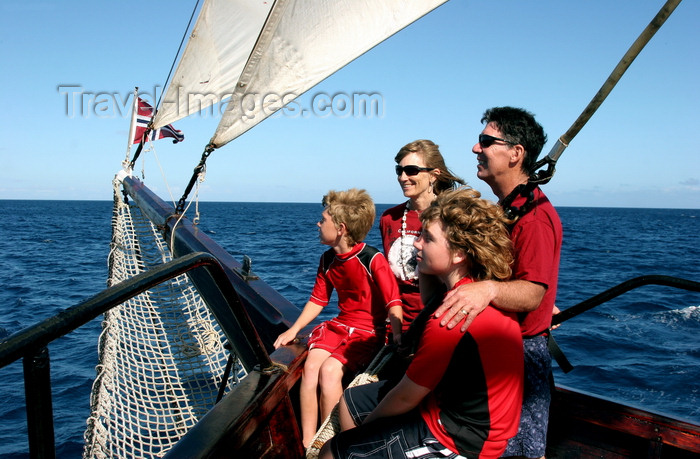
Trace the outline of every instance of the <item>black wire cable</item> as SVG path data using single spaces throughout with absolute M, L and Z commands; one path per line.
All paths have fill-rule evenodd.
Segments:
M 199 6 L 199 0 L 197 1 L 193 10 L 187 26 L 183 35 L 179 46 L 170 68 L 169 72 L 167 76 L 163 87 L 166 88 L 169 83 L 171 77 L 177 61 L 181 51 L 189 32 L 191 25 Z M 154 113 L 154 117 L 158 107 L 163 96 L 165 91 L 162 92 L 155 106 Z

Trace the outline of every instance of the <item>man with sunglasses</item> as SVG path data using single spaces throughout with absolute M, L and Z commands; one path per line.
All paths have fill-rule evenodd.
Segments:
M 509 282 L 484 281 L 462 286 L 448 293 L 434 316 L 442 317 L 441 324 L 451 328 L 461 323 L 464 332 L 475 318 L 490 303 L 501 309 L 518 313 L 524 342 L 525 364 L 525 384 L 523 406 L 518 434 L 511 439 L 503 456 L 512 457 L 543 457 L 546 449 L 546 436 L 550 399 L 551 358 L 546 344 L 556 295 L 562 233 L 562 226 L 556 211 L 539 187 L 529 190 L 525 187 L 537 159 L 546 141 L 546 134 L 530 112 L 509 106 L 487 109 L 481 121 L 486 125 L 472 149 L 477 159 L 477 177 L 489 185 L 506 212 L 516 219 L 511 229 L 514 254 L 513 276 Z M 424 282 L 421 276 L 421 293 L 425 301 Z

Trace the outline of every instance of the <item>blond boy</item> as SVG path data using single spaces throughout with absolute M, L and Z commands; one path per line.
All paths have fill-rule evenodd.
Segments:
M 274 344 L 275 348 L 287 344 L 328 305 L 333 290 L 337 290 L 339 315 L 319 325 L 312 332 L 308 341 L 309 353 L 303 369 L 300 391 L 301 417 L 303 444 L 307 448 L 317 430 L 320 410 L 321 419 L 326 419 L 342 394 L 342 377 L 347 372 L 356 370 L 368 363 L 385 341 L 386 321 L 388 315 L 395 341 L 399 340 L 401 331 L 402 309 L 397 283 L 386 260 L 380 251 L 362 242 L 372 227 L 376 213 L 373 201 L 365 191 L 354 188 L 346 191 L 330 191 L 323 199 L 324 210 L 318 223 L 320 242 L 331 247 L 321 257 L 314 287 L 310 299 L 293 325 L 278 337 Z M 320 387 L 320 396 L 316 395 Z

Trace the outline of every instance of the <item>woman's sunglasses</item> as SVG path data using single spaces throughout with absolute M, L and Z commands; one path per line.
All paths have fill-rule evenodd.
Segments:
M 415 165 L 410 165 L 404 166 L 396 165 L 395 169 L 397 176 L 401 176 L 403 172 L 408 176 L 416 176 L 419 172 L 426 171 L 431 171 L 435 168 L 424 167 L 420 167 Z
M 511 145 L 516 145 L 516 143 L 508 141 L 508 140 L 484 134 L 480 134 L 478 140 L 481 148 L 487 148 L 493 145 L 497 141 L 501 141 Z

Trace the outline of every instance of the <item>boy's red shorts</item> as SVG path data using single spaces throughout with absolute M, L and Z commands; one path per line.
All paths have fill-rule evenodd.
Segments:
M 378 336 L 374 330 L 367 330 L 350 327 L 334 320 L 329 320 L 314 328 L 308 341 L 309 349 L 322 349 L 327 351 L 351 371 L 356 371 L 369 363 L 384 342 L 384 336 Z

